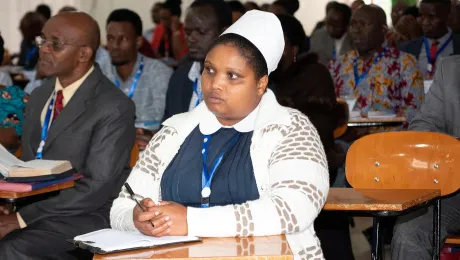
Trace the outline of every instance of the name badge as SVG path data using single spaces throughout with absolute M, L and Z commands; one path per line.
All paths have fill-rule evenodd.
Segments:
M 427 67 L 427 71 L 428 73 L 432 73 L 433 69 L 433 65 L 430 63 L 428 63 Z

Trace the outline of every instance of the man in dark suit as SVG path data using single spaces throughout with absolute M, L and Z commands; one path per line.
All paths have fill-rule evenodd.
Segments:
M 440 132 L 456 137 L 460 137 L 460 90 L 458 87 L 460 84 L 460 77 L 458 70 L 460 63 L 460 56 L 453 56 L 442 59 L 435 74 L 433 83 L 431 86 L 419 111 L 410 124 L 409 130 L 417 131 Z M 432 251 L 433 247 L 432 232 L 433 228 L 432 217 L 433 211 L 431 206 L 427 212 L 422 210 L 399 218 L 394 230 L 392 245 L 392 260 L 419 260 L 432 259 L 433 252 Z M 441 241 L 445 241 L 448 234 L 460 234 L 460 192 L 455 195 L 443 199 L 441 207 L 440 226 Z
M 232 24 L 232 13 L 230 7 L 222 0 L 196 0 L 190 7 L 187 12 L 184 25 L 189 54 L 181 63 L 170 79 L 169 85 L 166 98 L 166 105 L 164 119 L 165 120 L 176 114 L 187 112 L 195 108 L 198 103 L 202 100 L 200 79 L 204 61 L 209 48 L 214 41 L 226 28 Z
M 324 27 L 314 32 L 310 40 L 311 51 L 316 52 L 319 56 L 319 61 L 323 64 L 327 66 L 330 61 L 353 49 L 351 38 L 349 36 L 348 29 L 352 13 L 350 7 L 341 3 L 333 2 L 328 7 L 328 11 L 326 15 L 326 19 Z
M 425 80 L 432 80 L 438 62 L 440 61 L 439 57 L 443 57 L 460 54 L 460 35 L 453 33 L 448 26 L 450 10 L 451 10 L 451 0 L 422 0 L 420 6 L 420 14 L 421 24 L 424 36 L 412 41 L 401 44 L 400 49 L 404 52 L 410 53 L 416 57 L 418 61 L 418 67 L 422 74 Z
M 134 122 L 135 112 L 134 103 L 102 74 L 98 66 L 94 63 L 96 51 L 99 45 L 100 34 L 98 25 L 89 15 L 82 13 L 63 13 L 52 18 L 46 23 L 41 35 L 37 40 L 40 56 L 39 66 L 45 75 L 50 76 L 50 80 L 34 91 L 27 106 L 22 140 L 23 150 L 22 159 L 26 161 L 38 158 L 54 160 L 69 160 L 78 173 L 84 174 L 84 178 L 76 182 L 75 187 L 61 191 L 58 195 L 24 206 L 16 213 L 11 213 L 4 209 L 0 219 L 0 259 L 82 259 L 73 245 L 65 241 L 81 234 L 109 227 L 109 213 L 112 202 L 117 195 L 129 173 L 128 161 L 135 136 Z

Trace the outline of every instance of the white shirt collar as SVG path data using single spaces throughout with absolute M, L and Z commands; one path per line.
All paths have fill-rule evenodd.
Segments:
M 257 116 L 259 109 L 260 103 L 249 115 L 242 120 L 236 124 L 230 127 L 224 126 L 219 122 L 214 114 L 208 109 L 206 115 L 202 117 L 199 124 L 199 128 L 201 133 L 205 135 L 209 135 L 213 134 L 222 128 L 233 128 L 241 133 L 245 133 L 250 132 L 254 130 Z
M 346 33 L 339 39 L 334 39 L 335 48 L 337 53 L 338 54 L 339 54 L 342 48 L 344 40 L 347 35 L 347 33 Z
M 193 82 L 195 82 L 195 80 L 201 77 L 201 67 L 200 62 L 195 61 L 192 65 L 190 70 L 188 74 L 188 78 Z

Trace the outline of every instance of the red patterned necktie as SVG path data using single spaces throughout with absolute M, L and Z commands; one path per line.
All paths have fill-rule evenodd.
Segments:
M 63 101 L 63 97 L 62 90 L 59 90 L 56 95 L 56 98 L 54 106 L 53 117 L 53 121 L 56 120 L 60 113 L 63 109 L 64 108 Z
M 433 41 L 433 42 L 430 49 L 430 56 L 431 60 L 433 63 L 432 65 L 434 66 L 436 61 L 436 57 L 437 51 L 438 41 Z

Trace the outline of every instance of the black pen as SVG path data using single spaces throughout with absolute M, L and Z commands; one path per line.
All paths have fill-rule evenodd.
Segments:
M 126 182 L 124 185 L 126 188 L 131 197 L 137 204 L 141 209 L 144 212 L 146 212 L 146 210 L 141 204 L 135 197 L 135 194 L 128 183 Z M 150 219 L 150 222 L 153 228 L 154 227 L 155 227 L 152 221 Z

